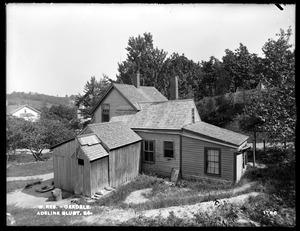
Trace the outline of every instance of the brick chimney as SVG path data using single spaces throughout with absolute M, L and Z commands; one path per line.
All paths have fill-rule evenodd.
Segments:
M 137 88 L 141 87 L 140 86 L 140 74 L 138 70 L 136 74 L 136 75 L 133 76 L 133 85 Z
M 174 76 L 176 77 L 171 77 L 170 82 L 170 100 L 177 100 L 178 98 L 178 76 Z

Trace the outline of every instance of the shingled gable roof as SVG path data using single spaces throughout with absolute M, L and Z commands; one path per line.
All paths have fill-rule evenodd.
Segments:
M 183 127 L 183 130 L 191 131 L 191 132 L 206 136 L 215 139 L 237 146 L 239 146 L 246 141 L 249 137 L 242 134 L 238 133 L 222 128 L 212 125 L 201 121 L 194 124 L 191 124 Z
M 193 99 L 186 99 L 184 100 L 175 100 L 163 102 L 143 103 L 139 103 L 142 110 L 133 115 L 127 116 L 121 116 L 113 117 L 110 121 L 122 121 L 127 124 L 130 128 L 135 129 L 166 129 L 181 130 L 183 126 L 191 123 L 192 121 L 191 109 L 195 107 L 195 117 L 196 121 L 200 121 L 200 117 L 196 113 L 196 107 Z
M 101 103 L 106 97 L 112 89 L 116 89 L 116 90 L 133 108 L 137 110 L 141 110 L 140 109 L 138 102 L 153 102 L 164 101 L 168 101 L 168 99 L 159 92 L 155 87 L 149 86 L 140 86 L 140 88 L 136 88 L 136 87 L 132 85 L 122 84 L 112 83 L 111 85 L 102 96 L 94 107 L 92 111 L 93 114 L 95 110 L 96 110 Z
M 85 130 L 83 131 L 85 134 L 92 133 L 96 134 L 99 139 L 104 146 L 110 150 L 114 149 L 133 143 L 137 142 L 142 140 L 140 136 L 139 136 L 132 130 L 122 122 L 102 122 L 104 123 L 89 124 Z

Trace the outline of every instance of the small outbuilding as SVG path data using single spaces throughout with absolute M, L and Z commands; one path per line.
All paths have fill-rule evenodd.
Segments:
M 53 158 L 54 162 L 54 186 L 62 189 L 87 196 L 93 196 L 98 190 L 102 189 L 106 186 L 116 187 L 128 181 L 133 179 L 139 174 L 140 168 L 140 161 L 141 139 L 136 133 L 121 122 L 104 122 L 106 123 L 90 124 L 84 129 L 81 134 L 67 142 L 54 146 Z

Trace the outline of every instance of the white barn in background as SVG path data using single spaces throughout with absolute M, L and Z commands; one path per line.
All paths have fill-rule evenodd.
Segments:
M 24 118 L 26 120 L 30 120 L 35 122 L 36 121 L 40 118 L 41 113 L 40 111 L 36 109 L 31 106 L 27 105 L 23 105 L 13 111 L 12 110 L 9 114 L 20 118 Z

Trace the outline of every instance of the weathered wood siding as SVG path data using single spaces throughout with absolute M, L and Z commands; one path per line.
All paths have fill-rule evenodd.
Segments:
M 72 175 L 72 157 L 71 157 L 75 152 L 75 140 L 72 140 L 68 142 L 57 147 L 53 150 L 53 159 L 54 181 L 54 185 L 55 187 L 63 189 L 67 191 L 73 192 Z
M 132 106 L 114 89 L 113 88 L 110 92 L 99 106 L 94 113 L 93 123 L 98 123 L 102 122 L 102 118 L 101 113 L 102 112 L 101 108 L 102 104 L 109 104 L 110 108 L 110 113 L 109 118 L 116 116 L 132 114 L 136 113 L 136 110 L 132 108 Z
M 150 132 L 146 132 L 136 131 L 137 134 L 145 140 L 151 140 L 155 141 L 154 150 L 155 148 L 155 162 L 153 163 L 146 163 L 142 161 L 142 171 L 146 173 L 150 173 L 150 172 L 165 176 L 170 176 L 172 168 L 180 169 L 180 135 L 178 134 L 169 134 L 165 133 L 165 134 Z M 172 158 L 164 157 L 164 141 L 173 141 L 174 143 L 174 158 Z
M 195 139 L 188 137 L 182 136 L 182 177 L 185 178 L 196 176 L 196 177 L 200 177 L 217 179 L 221 180 L 234 181 L 235 170 L 234 163 L 235 153 L 236 149 L 221 145 Z M 221 176 L 214 176 L 205 174 L 205 165 L 204 160 L 205 152 L 205 148 L 221 148 Z
M 86 156 L 82 150 L 83 149 L 78 149 L 78 157 L 76 160 L 77 164 L 74 177 L 74 183 L 75 181 L 74 190 L 75 194 L 82 194 L 86 196 L 91 196 L 91 164 L 89 160 Z M 84 160 L 84 165 L 79 165 L 78 163 L 78 159 L 79 158 Z
M 91 195 L 94 195 L 96 191 L 100 189 L 104 189 L 104 187 L 109 185 L 109 181 L 108 176 L 109 172 L 108 171 L 109 167 L 108 163 L 108 159 L 109 157 L 108 156 L 97 160 L 90 163 L 91 169 L 90 175 L 91 177 L 90 181 L 91 183 Z
M 141 142 L 139 142 L 126 146 L 110 151 L 109 156 L 109 176 L 110 186 L 112 187 L 116 187 L 128 181 L 133 179 L 139 174 L 140 164 L 140 154 Z

